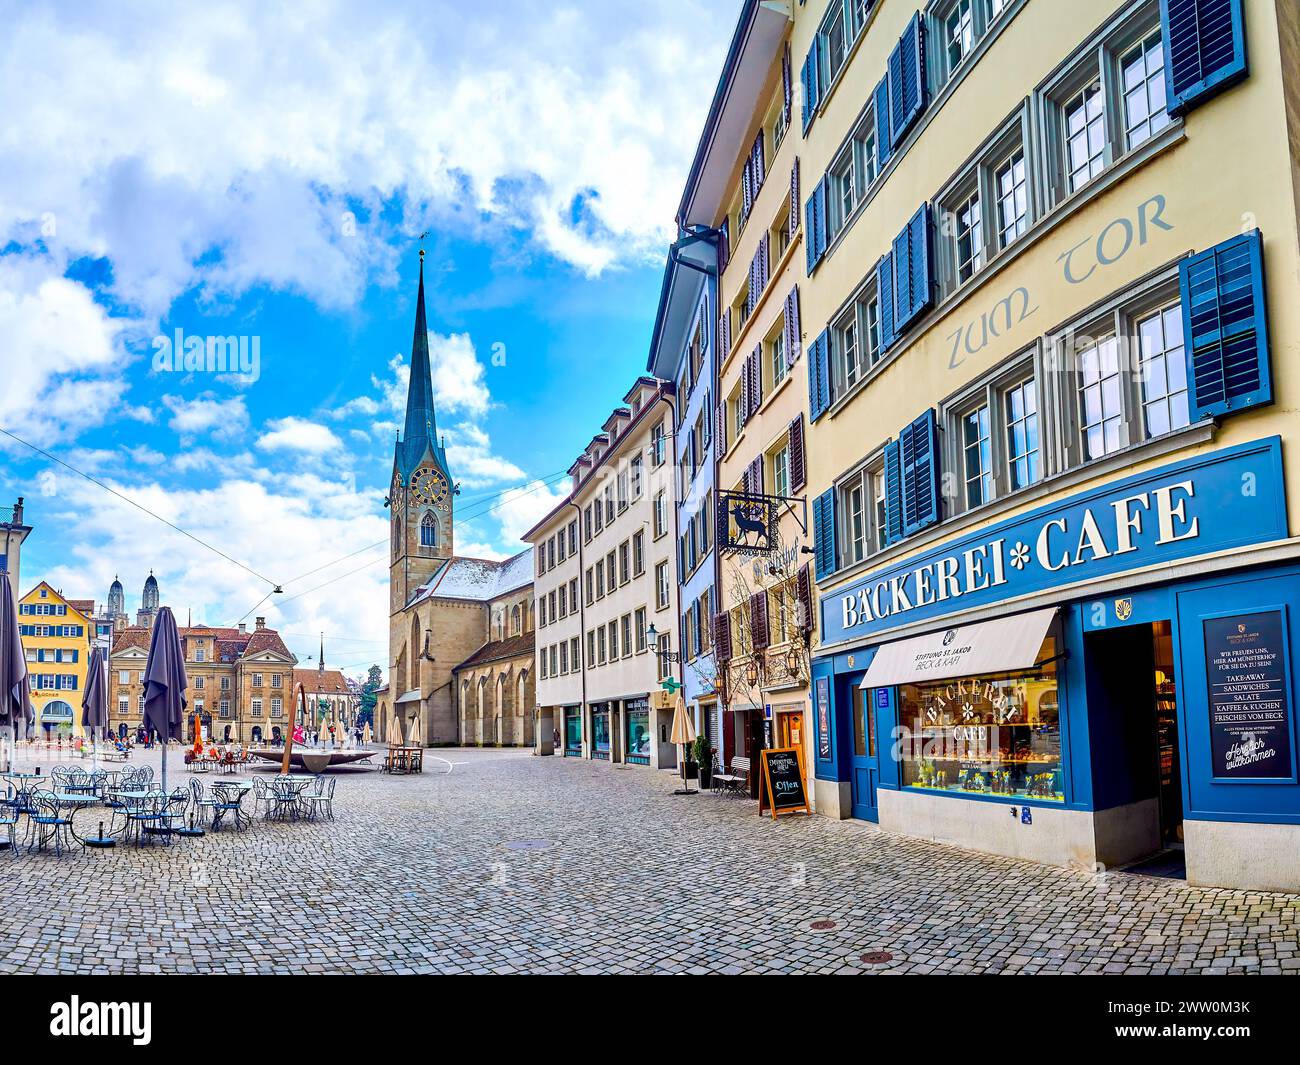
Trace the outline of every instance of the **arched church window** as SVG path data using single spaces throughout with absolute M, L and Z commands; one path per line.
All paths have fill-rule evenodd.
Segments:
M 402 535 L 402 523 L 400 518 L 396 518 L 393 525 L 393 538 L 392 551 L 395 556 L 401 553 Z
M 423 547 L 437 547 L 437 524 L 431 513 L 426 513 L 421 521 L 420 532 L 420 542 Z
M 520 608 L 517 604 L 513 609 L 512 614 L 512 635 L 521 635 L 521 613 Z

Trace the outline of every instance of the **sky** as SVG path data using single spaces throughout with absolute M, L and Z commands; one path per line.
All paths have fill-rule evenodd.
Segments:
M 461 492 L 457 502 L 457 553 L 502 559 L 522 548 L 518 537 L 565 494 L 565 471 L 644 367 L 672 221 L 739 5 L 733 0 L 586 0 L 582 3 L 328 2 L 251 3 L 0 4 L 0 161 L 0 431 L 0 505 L 24 495 L 31 534 L 21 555 L 23 591 L 43 578 L 70 597 L 103 600 L 118 575 L 132 616 L 151 569 L 179 620 L 223 626 L 265 615 L 306 666 L 325 632 L 327 664 L 360 676 L 372 662 L 386 667 L 388 521 L 383 502 L 405 400 L 421 233 L 437 418 Z M 212 338 L 241 338 L 241 371 L 196 368 L 172 352 Z

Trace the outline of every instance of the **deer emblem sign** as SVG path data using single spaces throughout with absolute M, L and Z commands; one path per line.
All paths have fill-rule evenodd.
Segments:
M 748 505 L 738 502 L 732 504 L 731 513 L 741 537 L 735 546 L 754 547 L 767 547 L 769 538 L 768 528 L 762 521 L 750 516 L 750 511 L 758 508 L 752 504 Z M 749 536 L 752 532 L 757 538 L 754 544 L 749 544 Z

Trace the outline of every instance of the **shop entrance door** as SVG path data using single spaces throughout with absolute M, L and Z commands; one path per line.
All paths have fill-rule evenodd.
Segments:
M 1162 840 L 1167 847 L 1181 847 L 1183 843 L 1183 809 L 1181 779 L 1181 765 L 1173 657 L 1171 624 L 1167 621 L 1157 621 L 1152 626 L 1155 666 L 1154 676 L 1156 753 Z
M 805 791 L 809 786 L 806 776 L 807 764 L 806 753 L 804 749 L 804 734 L 805 716 L 802 711 L 792 711 L 778 714 L 777 718 L 779 723 L 777 747 L 792 747 L 798 749 L 805 765 Z
M 878 821 L 877 794 L 880 773 L 877 726 L 877 689 L 864 690 L 858 687 L 860 676 L 851 679 L 846 692 L 851 702 L 853 725 L 852 778 L 851 812 L 854 817 L 874 822 Z

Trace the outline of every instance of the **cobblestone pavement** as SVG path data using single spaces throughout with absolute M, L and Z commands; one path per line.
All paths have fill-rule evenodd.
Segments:
M 976 854 L 819 817 L 759 818 L 752 803 L 710 796 L 673 797 L 673 777 L 650 770 L 492 750 L 440 751 L 421 776 L 391 778 L 376 772 L 339 772 L 334 823 L 267 824 L 152 848 L 0 857 L 7 904 L 0 913 L 0 972 L 781 972 L 878 973 L 929 972 L 1300 972 L 1300 896 L 1196 888 L 1146 876 L 1082 873 Z M 878 965 L 863 959 L 876 951 L 893 955 Z M 78 815 L 93 827 L 95 810 Z

